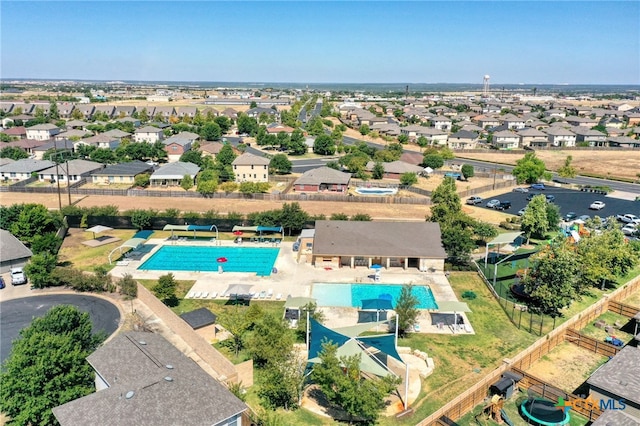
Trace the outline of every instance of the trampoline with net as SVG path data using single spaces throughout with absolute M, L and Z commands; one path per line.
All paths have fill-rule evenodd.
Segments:
M 526 419 L 534 424 L 544 426 L 552 426 L 569 424 L 570 416 L 567 410 L 548 400 L 536 398 L 530 398 L 521 404 L 521 410 Z

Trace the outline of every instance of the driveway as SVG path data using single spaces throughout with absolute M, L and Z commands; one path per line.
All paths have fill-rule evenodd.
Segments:
M 0 303 L 0 361 L 2 362 L 9 356 L 13 340 L 19 336 L 19 331 L 29 325 L 34 317 L 42 317 L 53 307 L 59 305 L 72 305 L 84 312 L 89 313 L 93 326 L 93 332 L 103 331 L 110 336 L 118 327 L 120 319 L 120 313 L 117 307 L 107 300 L 89 295 L 67 294 L 52 294 L 48 295 L 36 296 L 7 300 Z

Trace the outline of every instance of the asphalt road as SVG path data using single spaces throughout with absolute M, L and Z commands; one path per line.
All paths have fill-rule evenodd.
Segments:
M 120 319 L 120 314 L 117 307 L 104 299 L 86 295 L 66 294 L 59 295 L 43 295 L 9 300 L 0 303 L 0 363 L 10 354 L 12 343 L 19 335 L 20 330 L 29 325 L 34 318 L 43 316 L 53 307 L 59 305 L 74 305 L 81 311 L 89 313 L 93 326 L 93 332 L 105 331 L 108 336 L 117 330 Z
M 484 200 L 478 207 L 486 208 L 487 202 L 491 199 L 497 199 L 501 201 L 511 201 L 512 207 L 504 212 L 516 215 L 520 209 L 525 207 L 529 203 L 526 199 L 529 194 L 536 194 L 553 195 L 556 197 L 553 203 L 560 207 L 562 217 L 569 212 L 575 212 L 577 216 L 588 215 L 591 217 L 598 216 L 602 218 L 622 214 L 630 213 L 640 216 L 640 203 L 638 202 L 608 197 L 597 194 L 547 186 L 547 189 L 541 191 L 529 189 L 529 193 L 511 192 L 503 193 Z M 590 210 L 589 205 L 597 200 L 602 201 L 606 204 L 604 208 L 600 210 Z

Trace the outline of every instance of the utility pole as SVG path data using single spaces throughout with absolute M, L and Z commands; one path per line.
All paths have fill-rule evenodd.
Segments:
M 57 158 L 57 148 L 56 139 L 54 139 L 54 145 L 55 165 L 56 177 L 55 177 L 57 185 L 57 190 L 59 205 L 59 210 L 61 213 L 62 207 L 60 189 L 58 161 Z

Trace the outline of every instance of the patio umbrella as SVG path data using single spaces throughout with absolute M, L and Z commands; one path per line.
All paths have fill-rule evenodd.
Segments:
M 232 284 L 226 289 L 225 294 L 232 295 L 234 295 L 235 304 L 237 305 L 238 297 L 240 295 L 245 295 L 249 294 L 250 291 L 253 286 L 254 285 L 246 284 Z
M 92 232 L 93 234 L 93 239 L 95 239 L 95 234 L 97 234 L 103 232 L 112 230 L 113 228 L 101 225 L 97 225 L 87 229 L 86 230 L 85 232 Z

